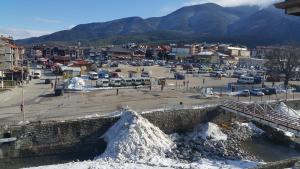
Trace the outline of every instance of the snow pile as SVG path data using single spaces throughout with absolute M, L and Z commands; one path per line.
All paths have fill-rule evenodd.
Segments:
M 122 115 L 119 121 L 117 122 L 103 135 L 104 139 L 108 144 L 105 152 L 95 159 L 104 159 L 122 161 L 133 161 L 148 160 L 155 156 L 164 157 L 166 152 L 170 151 L 174 145 L 170 138 L 165 134 L 157 127 L 156 127 L 147 120 L 140 115 L 135 112 L 131 111 L 125 111 Z
M 83 90 L 85 86 L 85 84 L 84 79 L 77 77 L 73 77 L 75 78 L 70 79 L 67 86 L 67 89 L 74 90 Z
M 281 102 L 279 104 L 275 109 L 278 113 L 280 113 L 284 114 L 288 116 L 299 118 L 300 118 L 300 116 L 299 112 L 287 106 L 285 103 Z
M 250 130 L 257 134 L 262 134 L 265 132 L 263 130 L 259 128 L 254 124 L 251 122 L 247 123 L 242 123 L 239 125 L 246 127 Z
M 197 128 L 196 127 L 194 133 L 191 134 L 195 136 L 193 137 L 201 137 L 203 139 L 208 139 L 214 141 L 227 140 L 227 135 L 222 132 L 218 126 L 218 125 L 209 122 L 209 123 L 199 125 Z

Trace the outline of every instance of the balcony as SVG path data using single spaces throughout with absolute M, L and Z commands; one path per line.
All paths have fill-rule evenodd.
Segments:
M 284 9 L 286 13 L 286 14 L 291 15 L 295 15 L 300 16 L 300 0 L 286 0 L 286 1 L 278 3 L 275 4 L 276 9 L 277 8 Z

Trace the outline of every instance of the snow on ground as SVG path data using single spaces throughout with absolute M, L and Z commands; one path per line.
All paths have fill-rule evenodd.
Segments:
M 219 168 L 226 169 L 231 169 L 252 168 L 258 165 L 257 163 L 248 161 L 234 161 L 230 160 L 226 161 L 214 161 L 206 159 L 202 159 L 202 160 L 196 163 L 182 163 L 171 159 L 163 158 L 159 158 L 157 163 L 151 162 L 125 162 L 103 161 L 93 161 L 73 162 L 65 164 L 54 165 L 35 167 L 29 169 L 180 169 L 221 169 Z
M 140 115 L 134 112 L 126 111 L 122 115 L 119 121 L 112 126 L 103 136 L 103 137 L 108 143 L 106 150 L 103 154 L 97 157 L 93 161 L 73 162 L 65 164 L 51 165 L 47 166 L 33 167 L 30 169 L 107 169 L 179 169 L 177 168 L 186 169 L 217 169 L 221 168 L 226 169 L 230 169 L 251 168 L 257 166 L 257 162 L 245 161 L 247 160 L 241 161 L 226 160 L 222 161 L 206 159 L 202 158 L 196 162 L 190 163 L 172 159 L 166 158 L 165 154 L 170 151 L 175 145 L 171 138 Z M 218 140 L 226 140 L 227 136 L 223 133 L 216 124 L 210 123 L 206 123 L 208 124 L 202 125 L 203 129 L 199 128 L 193 133 L 197 136 Z
M 214 141 L 227 140 L 227 135 L 222 132 L 220 128 L 216 124 L 212 123 L 209 122 L 209 123 L 198 125 L 200 126 L 196 127 L 194 132 L 192 133 L 191 133 L 193 137 L 201 137 L 203 139 L 209 139 Z
M 275 109 L 277 112 L 293 117 L 300 118 L 300 112 L 293 109 L 287 106 L 285 103 L 281 102 L 280 103 Z
M 291 132 L 278 128 L 277 129 L 276 127 L 277 131 L 282 131 L 286 137 L 290 137 L 291 138 L 295 137 L 295 134 Z
M 251 130 L 258 134 L 260 134 L 264 133 L 264 131 L 256 126 L 256 125 L 251 122 L 247 123 L 242 123 L 239 125 L 247 127 Z

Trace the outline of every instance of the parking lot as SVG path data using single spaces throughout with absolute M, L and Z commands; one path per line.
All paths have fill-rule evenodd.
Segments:
M 56 97 L 50 84 L 44 84 L 45 79 L 55 79 L 55 76 L 48 70 L 42 72 L 42 79 L 33 79 L 25 88 L 25 104 L 24 108 L 26 113 L 26 119 L 30 121 L 66 120 L 73 119 L 96 116 L 104 116 L 109 115 L 123 107 L 128 106 L 133 109 L 140 112 L 155 109 L 170 107 L 175 107 L 182 104 L 186 106 L 190 106 L 204 104 L 213 104 L 226 99 L 232 99 L 248 101 L 255 101 L 281 99 L 293 99 L 300 98 L 299 93 L 283 93 L 275 95 L 265 96 L 259 97 L 255 96 L 249 97 L 238 97 L 226 93 L 226 89 L 229 83 L 235 83 L 238 79 L 223 77 L 221 79 L 209 76 L 209 74 L 191 74 L 185 75 L 185 80 L 178 80 L 174 79 L 174 74 L 170 72 L 169 68 L 158 66 L 136 67 L 128 65 L 119 65 L 118 69 L 121 69 L 120 75 L 124 77 L 128 76 L 128 71 L 138 71 L 142 69 L 150 73 L 152 84 L 151 90 L 147 87 L 137 88 L 119 89 L 117 94 L 116 88 L 110 88 L 110 90 L 83 91 L 71 92 L 67 92 L 62 96 Z M 0 95 L 0 123 L 16 123 L 21 120 L 20 106 L 21 102 L 21 88 L 18 87 L 10 91 L 5 92 Z M 201 88 L 212 87 L 219 97 L 206 98 L 201 96 Z M 156 85 L 159 78 L 166 78 L 166 85 L 161 92 L 161 85 Z M 92 80 L 87 82 L 96 87 L 96 80 Z M 110 72 L 118 68 L 108 68 Z M 271 82 L 265 84 L 271 86 Z M 177 71 L 182 71 L 180 67 Z

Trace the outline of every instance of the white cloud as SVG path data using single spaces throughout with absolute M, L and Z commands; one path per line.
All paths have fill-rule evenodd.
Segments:
M 11 36 L 15 39 L 22 39 L 32 37 L 36 37 L 52 33 L 55 31 L 36 30 L 26 29 L 12 28 L 0 27 L 0 35 Z
M 160 9 L 160 12 L 163 14 L 168 14 L 176 10 L 178 8 L 175 8 L 167 6 L 168 7 L 164 7 Z
M 244 5 L 257 5 L 261 7 L 265 7 L 275 3 L 276 2 L 281 0 L 186 0 L 185 6 L 186 5 L 193 5 L 206 3 L 210 2 L 218 4 L 225 7 L 230 7 Z
M 49 23 L 53 24 L 57 23 L 61 23 L 63 21 L 58 20 L 43 18 L 41 18 L 37 17 L 39 18 L 34 18 L 35 21 L 43 23 Z

